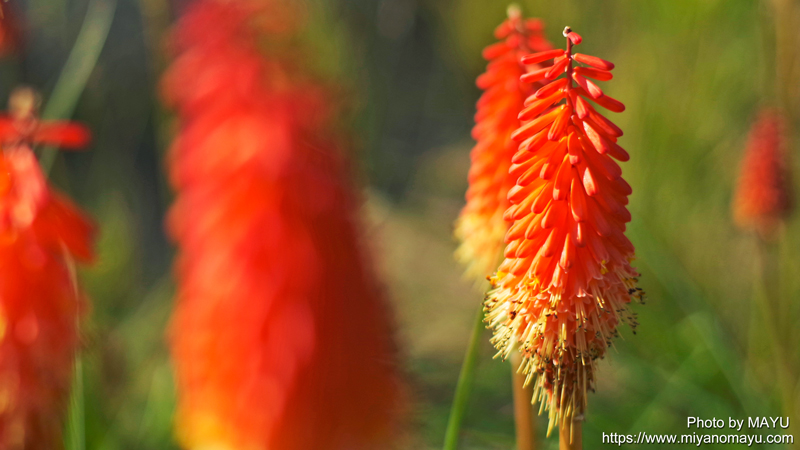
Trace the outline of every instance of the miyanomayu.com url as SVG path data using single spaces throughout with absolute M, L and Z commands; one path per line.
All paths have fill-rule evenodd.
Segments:
M 794 444 L 793 435 L 783 434 L 766 435 L 756 434 L 700 434 L 696 433 L 690 434 L 650 434 L 643 431 L 635 434 L 602 433 L 602 444 L 614 444 L 619 446 L 637 444 L 661 444 L 694 445 L 699 447 L 705 444 L 725 444 L 744 445 L 748 446 L 768 444 Z

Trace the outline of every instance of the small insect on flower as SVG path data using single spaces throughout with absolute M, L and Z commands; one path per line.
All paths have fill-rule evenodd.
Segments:
M 510 134 L 520 126 L 520 119 L 529 116 L 530 110 L 520 114 L 523 109 L 525 99 L 541 84 L 524 82 L 524 77 L 533 76 L 547 67 L 537 63 L 523 64 L 519 59 L 527 53 L 549 50 L 551 46 L 543 35 L 541 22 L 537 19 L 523 19 L 519 8 L 509 7 L 507 19 L 496 28 L 495 37 L 501 41 L 487 47 L 483 52 L 483 57 L 489 61 L 486 72 L 477 78 L 477 85 L 484 91 L 477 104 L 477 111 L 472 135 L 477 142 L 471 153 L 471 167 L 469 173 L 469 187 L 466 194 L 467 202 L 456 221 L 455 234 L 460 243 L 455 256 L 467 267 L 467 275 L 482 282 L 497 266 L 502 255 L 503 237 L 509 226 L 503 215 L 509 205 L 507 194 L 514 185 L 515 178 L 509 174 L 509 168 L 518 161 L 514 160 L 517 144 L 510 139 Z
M 14 450 L 41 449 L 58 449 L 62 447 L 61 433 L 74 356 L 78 342 L 77 320 L 84 299 L 76 284 L 73 259 L 88 263 L 93 255 L 94 226 L 68 199 L 50 189 L 27 139 L 5 140 L 5 134 L 0 159 L 0 448 Z M 31 100 L 34 91 L 24 88 L 12 93 L 11 106 L 12 116 L 15 106 Z
M 595 57 L 572 52 L 583 39 L 568 27 L 563 33 L 567 39 L 566 50 L 553 50 L 531 54 L 521 58 L 524 64 L 552 62 L 548 69 L 524 76 L 524 81 L 545 83 L 525 100 L 524 122 L 510 137 L 520 144 L 510 171 L 517 184 L 507 194 L 511 205 L 504 214 L 512 223 L 505 237 L 505 259 L 490 280 L 492 287 L 485 300 L 486 320 L 494 330 L 492 341 L 504 359 L 517 350 L 523 354 L 519 370 L 527 375 L 526 383 L 535 382 L 535 396 L 550 413 L 549 432 L 556 423 L 569 427 L 574 418 L 582 416 L 586 409 L 587 391 L 593 389 L 595 381 L 595 360 L 603 357 L 620 321 L 635 326 L 635 315 L 627 310 L 632 298 L 639 300 L 643 293 L 635 287 L 638 274 L 630 265 L 634 248 L 623 232 L 631 218 L 626 206 L 632 188 L 621 178 L 621 170 L 616 161 L 628 161 L 628 153 L 616 143 L 623 131 L 596 110 L 592 103 L 615 112 L 624 111 L 624 105 L 605 94 L 593 80 L 611 80 L 613 64 Z
M 752 128 L 742 162 L 733 202 L 733 211 L 736 224 L 744 229 L 753 229 L 766 239 L 773 238 L 780 224 L 791 212 L 793 205 L 791 191 L 791 179 L 785 134 L 785 119 L 778 109 L 767 108 L 760 112 Z

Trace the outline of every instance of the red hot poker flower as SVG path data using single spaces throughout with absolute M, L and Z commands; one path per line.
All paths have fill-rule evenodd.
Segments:
M 344 177 L 341 151 L 330 128 L 331 104 L 323 90 L 273 55 L 268 58 L 258 52 L 258 38 L 280 39 L 273 34 L 254 31 L 264 10 L 244 8 L 238 3 L 201 0 L 194 3 L 179 22 L 176 37 L 179 55 L 165 76 L 164 89 L 178 111 L 182 129 L 170 153 L 170 176 L 178 195 L 170 212 L 169 231 L 179 248 L 177 305 L 171 328 L 171 350 L 176 370 L 179 401 L 176 423 L 180 441 L 186 448 L 307 450 L 384 449 L 393 441 L 403 400 L 400 378 L 396 370 L 389 314 L 360 243 L 356 225 L 356 201 Z
M 524 358 L 519 369 L 528 375 L 527 383 L 535 380 L 536 395 L 550 412 L 550 431 L 556 422 L 567 426 L 586 410 L 586 390 L 594 387 L 594 360 L 603 357 L 620 321 L 635 324 L 634 315 L 627 310 L 632 297 L 641 299 L 641 291 L 635 286 L 637 274 L 630 264 L 634 248 L 624 234 L 626 222 L 631 219 L 626 207 L 631 188 L 621 177 L 621 169 L 614 160 L 626 161 L 629 155 L 616 142 L 622 131 L 597 111 L 589 101 L 613 111 L 623 111 L 624 105 L 607 96 L 592 80 L 610 80 L 613 64 L 592 56 L 573 53 L 572 49 L 582 38 L 566 28 L 567 49 L 536 53 L 522 58 L 524 63 L 537 63 L 554 59 L 549 69 L 524 77 L 528 81 L 541 81 L 547 83 L 527 99 L 523 124 L 511 137 L 520 144 L 509 173 L 517 182 L 507 195 L 511 203 L 504 216 L 513 222 L 505 237 L 505 259 L 491 279 L 492 287 L 485 302 L 487 321 L 494 330 L 493 342 L 504 358 L 519 348 Z
M 502 40 L 485 48 L 483 56 L 489 61 L 486 72 L 477 79 L 477 86 L 485 91 L 477 103 L 476 123 L 472 133 L 477 142 L 471 153 L 471 166 L 469 174 L 469 186 L 466 196 L 467 202 L 456 222 L 455 234 L 460 243 L 455 257 L 467 266 L 467 274 L 481 281 L 496 268 L 502 254 L 503 238 L 509 224 L 502 217 L 509 204 L 506 196 L 516 180 L 507 174 L 517 147 L 509 135 L 520 126 L 519 112 L 523 109 L 525 98 L 533 93 L 538 83 L 526 83 L 519 80 L 521 76 L 543 70 L 540 64 L 522 64 L 519 58 L 528 53 L 547 50 L 552 48 L 543 36 L 541 22 L 536 19 L 523 20 L 519 9 L 511 7 L 507 18 L 495 31 L 496 38 Z
M 94 227 L 70 201 L 50 189 L 31 149 L 23 144 L 4 147 L 0 159 L 0 400 L 0 448 L 14 450 L 41 449 L 57 449 L 62 447 L 61 431 L 77 342 L 77 320 L 83 296 L 76 287 L 72 267 L 72 258 L 85 262 L 91 259 Z
M 766 238 L 770 238 L 775 232 L 780 222 L 788 216 L 792 208 L 791 187 L 788 157 L 784 132 L 785 125 L 783 117 L 777 109 L 765 109 L 760 112 L 751 131 L 743 160 L 733 203 L 734 218 L 738 226 L 747 229 L 754 229 Z

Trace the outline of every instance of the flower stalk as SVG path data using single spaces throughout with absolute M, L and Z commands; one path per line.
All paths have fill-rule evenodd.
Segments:
M 577 420 L 568 424 L 568 426 L 561 426 L 559 430 L 559 450 L 582 450 L 582 422 Z
M 513 399 L 517 450 L 536 450 L 536 420 L 534 415 L 532 406 L 533 398 L 533 388 L 525 383 L 526 376 L 518 370 L 521 362 L 521 356 L 516 352 L 511 358 Z

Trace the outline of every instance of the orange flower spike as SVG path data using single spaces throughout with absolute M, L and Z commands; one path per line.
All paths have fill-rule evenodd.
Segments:
M 595 386 L 595 360 L 604 356 L 620 322 L 635 326 L 635 315 L 627 309 L 631 299 L 642 300 L 643 293 L 636 285 L 637 272 L 630 266 L 634 248 L 624 235 L 625 225 L 631 219 L 626 207 L 630 187 L 620 177 L 621 171 L 612 158 L 623 161 L 629 156 L 615 141 L 623 132 L 593 108 L 586 99 L 613 110 L 624 110 L 622 104 L 596 92 L 590 96 L 591 85 L 575 86 L 576 80 L 587 80 L 580 74 L 607 81 L 613 65 L 598 58 L 574 54 L 571 49 L 583 39 L 568 28 L 563 32 L 567 40 L 566 51 L 550 50 L 522 57 L 523 61 L 544 62 L 551 58 L 563 58 L 552 65 L 545 77 L 551 81 L 528 98 L 529 109 L 522 112 L 523 123 L 511 136 L 524 141 L 515 155 L 512 173 L 517 185 L 509 190 L 510 206 L 505 216 L 513 222 L 506 236 L 505 259 L 490 281 L 492 285 L 485 302 L 486 320 L 494 330 L 492 341 L 504 359 L 518 349 L 523 355 L 520 369 L 535 386 L 536 396 L 550 415 L 549 432 L 556 425 L 567 426 L 586 411 L 587 392 Z M 581 63 L 593 66 L 585 69 Z
M 168 229 L 178 248 L 176 308 L 170 330 L 170 347 L 176 373 L 178 397 L 176 425 L 179 442 L 186 449 L 253 450 L 302 450 L 383 449 L 396 440 L 404 405 L 403 383 L 397 369 L 389 311 L 361 244 L 357 226 L 357 200 L 345 176 L 345 161 L 332 129 L 333 106 L 323 87 L 309 82 L 296 63 L 260 51 L 263 40 L 292 39 L 274 27 L 262 28 L 263 20 L 288 16 L 283 2 L 269 3 L 270 11 L 257 8 L 257 4 L 198 0 L 181 16 L 175 33 L 178 56 L 165 75 L 163 87 L 178 113 L 180 132 L 170 152 L 169 171 L 177 197 L 170 211 Z
M 482 55 L 489 61 L 486 72 L 478 78 L 477 85 L 485 91 L 477 103 L 476 124 L 473 130 L 473 136 L 477 142 L 471 153 L 472 165 L 469 174 L 469 186 L 466 196 L 466 204 L 456 221 L 455 234 L 460 243 L 455 256 L 467 267 L 467 274 L 477 280 L 483 280 L 495 269 L 502 254 L 503 237 L 509 225 L 502 217 L 509 205 L 507 194 L 516 179 L 508 174 L 517 145 L 510 140 L 510 134 L 520 126 L 518 115 L 537 115 L 558 99 L 556 94 L 523 111 L 525 98 L 531 94 L 550 68 L 541 66 L 535 62 L 521 62 L 520 58 L 531 51 L 546 51 L 551 47 L 543 36 L 541 23 L 536 20 L 524 20 L 518 8 L 509 7 L 508 18 L 496 29 L 495 36 L 503 41 L 487 46 Z M 563 50 L 551 51 L 553 56 L 563 55 Z
M 0 407 L 0 448 L 14 450 L 63 448 L 61 434 L 72 372 L 72 364 L 78 344 L 77 318 L 82 308 L 83 294 L 75 287 L 72 259 L 87 263 L 93 257 L 92 244 L 95 232 L 93 224 L 68 200 L 50 189 L 32 150 L 22 142 L 15 145 L 4 145 L 0 157 L 0 287 Z M 19 88 L 12 95 L 11 104 L 29 99 L 32 90 Z
M 749 139 L 741 165 L 740 174 L 733 201 L 733 211 L 736 224 L 744 229 L 753 229 L 766 239 L 773 237 L 779 225 L 789 214 L 793 207 L 788 156 L 786 147 L 785 120 L 778 109 L 764 109 L 759 114 L 750 132 Z

